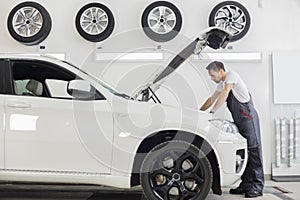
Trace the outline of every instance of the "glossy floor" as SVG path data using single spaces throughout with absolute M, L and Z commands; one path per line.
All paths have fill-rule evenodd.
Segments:
M 45 199 L 50 200 L 61 200 L 65 199 L 84 200 L 117 200 L 119 199 L 142 200 L 141 193 L 139 188 L 134 189 L 130 191 L 118 190 L 111 190 L 110 188 L 106 188 L 97 186 L 67 185 L 42 185 L 20 184 L 12 184 L 2 183 L 0 186 L 0 200 L 40 200 Z M 264 195 L 254 199 L 265 200 L 300 200 L 300 182 L 280 182 L 266 181 L 266 186 L 264 191 Z M 230 188 L 223 188 L 223 196 L 218 196 L 211 194 L 208 195 L 207 200 L 227 200 L 244 199 L 244 195 L 230 195 L 228 192 Z

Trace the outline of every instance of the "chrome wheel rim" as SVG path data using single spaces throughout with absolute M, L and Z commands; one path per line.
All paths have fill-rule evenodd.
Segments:
M 148 22 L 149 28 L 153 31 L 158 34 L 166 34 L 172 31 L 174 28 L 176 24 L 176 16 L 173 10 L 165 6 L 159 6 L 151 10 L 148 16 Z
M 214 23 L 215 25 L 224 29 L 228 31 L 234 35 L 234 36 L 239 34 L 245 29 L 247 21 L 246 18 L 246 16 L 243 10 L 240 8 L 236 6 L 232 5 L 227 5 L 225 6 L 224 6 L 217 11 L 214 19 Z
M 31 37 L 35 35 L 41 30 L 43 23 L 43 19 L 42 15 L 39 10 L 33 7 L 27 6 L 29 7 L 24 7 L 18 10 L 13 17 L 13 21 L 12 23 L 14 31 L 19 35 L 26 38 Z
M 157 157 L 156 162 L 154 162 L 150 170 L 149 176 L 150 184 L 151 189 L 155 195 L 160 199 L 176 200 L 187 199 L 191 200 L 196 199 L 204 186 L 205 179 L 205 175 L 198 158 L 193 154 L 189 152 L 175 151 L 171 151 L 173 152 L 166 153 Z
M 109 22 L 107 13 L 102 9 L 98 7 L 91 7 L 84 11 L 82 15 L 81 14 L 80 22 L 81 28 L 87 33 L 91 35 L 96 35 L 100 34 L 105 31 L 108 26 L 108 24 Z

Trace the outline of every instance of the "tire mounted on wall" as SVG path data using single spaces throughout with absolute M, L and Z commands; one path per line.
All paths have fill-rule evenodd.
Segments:
M 216 5 L 212 10 L 209 17 L 209 26 L 217 26 L 223 28 L 233 34 L 233 39 L 232 37 L 231 42 L 233 42 L 239 40 L 245 36 L 249 30 L 251 21 L 249 12 L 248 11 L 243 5 L 237 2 L 233 1 L 225 1 Z
M 85 39 L 91 42 L 98 42 L 102 41 L 106 39 L 110 36 L 113 31 L 115 24 L 114 16 L 113 15 L 110 9 L 104 5 L 99 3 L 91 3 L 84 6 L 78 11 L 75 22 L 78 33 Z
M 11 36 L 17 41 L 22 43 L 26 45 L 35 45 L 40 43 L 46 39 L 49 34 L 51 30 L 52 22 L 51 18 L 47 10 L 41 5 L 37 3 L 33 2 L 23 2 L 14 7 L 9 14 L 7 22 L 8 30 Z
M 181 29 L 182 25 L 182 18 L 181 14 L 179 10 L 176 6 L 169 2 L 163 1 L 158 1 L 149 5 L 144 11 L 142 15 L 141 24 L 142 22 L 142 27 L 146 35 L 151 39 L 157 42 L 166 42 L 171 40 L 177 36 Z

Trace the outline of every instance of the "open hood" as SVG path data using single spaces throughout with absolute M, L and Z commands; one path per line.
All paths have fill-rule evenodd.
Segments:
M 178 54 L 175 56 L 164 70 L 156 75 L 151 81 L 141 87 L 138 91 L 132 98 L 136 99 L 142 95 L 142 101 L 148 101 L 151 97 L 150 93 L 154 94 L 154 93 L 171 73 L 175 71 L 179 66 L 193 54 L 200 54 L 203 49 L 208 46 L 214 49 L 225 48 L 233 36 L 228 32 L 224 31 L 224 30 L 217 27 L 212 27 L 207 29 L 202 33 L 200 37 L 197 38 L 193 41 Z

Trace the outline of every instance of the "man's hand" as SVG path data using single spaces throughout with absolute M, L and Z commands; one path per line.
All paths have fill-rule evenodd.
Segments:
M 204 111 L 211 107 L 216 100 L 219 96 L 221 93 L 222 92 L 216 91 L 212 96 L 207 99 L 205 103 L 204 103 L 200 109 L 202 111 Z

